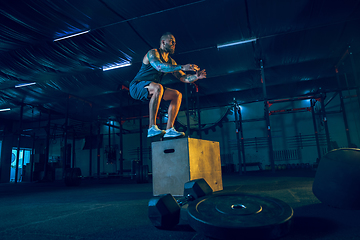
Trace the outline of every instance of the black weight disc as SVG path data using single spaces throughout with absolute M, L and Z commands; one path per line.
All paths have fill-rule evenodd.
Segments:
M 144 183 L 148 183 L 149 181 L 149 166 L 147 165 L 143 165 L 142 172 L 143 181 Z
M 135 174 L 135 178 L 137 183 L 142 183 L 142 176 L 141 172 L 142 174 L 141 167 L 143 166 L 137 165 L 136 164 Z
M 288 233 L 291 226 L 291 220 L 293 216 L 293 210 L 289 205 L 282 201 L 274 198 L 238 193 L 217 193 L 205 198 L 201 198 L 189 203 L 188 210 L 188 220 L 191 227 L 198 232 L 209 237 L 219 239 L 276 239 Z

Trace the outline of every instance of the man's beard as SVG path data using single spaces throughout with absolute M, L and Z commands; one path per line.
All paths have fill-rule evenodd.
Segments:
M 165 51 L 169 53 L 170 54 L 174 54 L 175 50 L 175 48 L 172 48 L 167 45 L 165 47 Z

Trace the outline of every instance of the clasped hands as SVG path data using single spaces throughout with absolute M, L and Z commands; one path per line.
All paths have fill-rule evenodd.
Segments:
M 205 69 L 204 69 L 200 71 L 200 69 L 197 65 L 193 64 L 185 64 L 187 65 L 182 65 L 182 70 L 187 71 L 195 71 L 196 73 L 197 78 L 200 79 L 206 78 L 206 73 Z

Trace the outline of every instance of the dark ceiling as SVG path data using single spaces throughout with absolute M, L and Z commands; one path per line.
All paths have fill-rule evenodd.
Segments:
M 360 0 L 300 0 L 296 1 L 282 0 L 143 0 L 120 1 L 110 0 L 16 0 L 2 1 L 0 3 L 1 18 L 0 33 L 0 109 L 11 108 L 9 112 L 0 112 L 0 119 L 19 119 L 22 105 L 24 121 L 36 121 L 42 118 L 46 119 L 49 112 L 55 118 L 68 116 L 79 121 L 140 116 L 148 105 L 132 99 L 122 86 L 127 87 L 139 69 L 144 55 L 149 49 L 158 47 L 161 34 L 168 31 L 174 34 L 177 42 L 176 51 L 173 57 L 179 64 L 194 63 L 207 71 L 207 79 L 198 80 L 201 108 L 230 105 L 235 97 L 240 104 L 264 100 L 261 80 L 260 59 L 263 63 L 268 99 L 288 98 L 333 91 L 338 88 L 335 67 L 349 47 L 355 68 L 359 71 L 360 57 Z M 339 66 L 342 88 L 353 88 L 356 84 L 350 57 L 348 53 Z M 131 66 L 103 72 L 102 65 L 131 61 Z M 184 84 L 171 77 L 164 79 L 164 85 L 184 91 Z M 219 44 L 243 40 L 256 37 L 257 41 L 219 49 Z M 85 34 L 59 41 L 52 40 L 87 30 L 91 31 Z M 20 83 L 37 83 L 28 87 L 14 88 Z

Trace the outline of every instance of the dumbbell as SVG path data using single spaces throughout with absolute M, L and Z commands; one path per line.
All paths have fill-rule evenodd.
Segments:
M 151 198 L 148 205 L 148 216 L 152 223 L 156 228 L 163 229 L 170 229 L 177 225 L 180 221 L 180 217 L 181 207 L 185 205 L 189 202 L 202 197 L 212 194 L 213 190 L 204 179 L 197 179 L 185 183 L 184 188 L 184 197 L 180 199 L 176 200 L 171 194 L 164 194 Z

